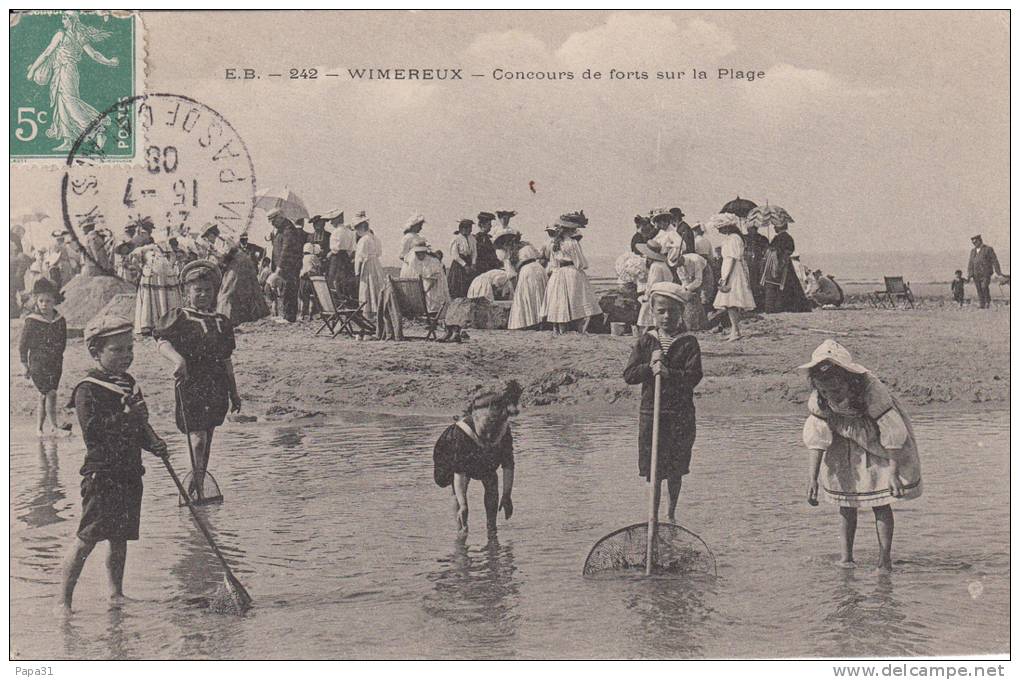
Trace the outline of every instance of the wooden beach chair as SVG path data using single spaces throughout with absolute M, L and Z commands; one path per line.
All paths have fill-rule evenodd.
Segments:
M 868 300 L 876 307 L 884 307 L 889 306 L 895 308 L 901 300 L 910 308 L 914 308 L 914 297 L 908 283 L 901 277 L 884 277 L 885 285 L 885 289 L 871 293 Z
M 364 303 L 346 299 L 338 299 L 330 288 L 324 276 L 310 276 L 316 298 L 320 306 L 319 318 L 324 322 L 314 334 L 318 335 L 323 329 L 327 329 L 334 338 L 341 333 L 353 338 L 357 334 L 370 334 L 375 332 L 374 324 L 364 316 L 363 309 Z
M 436 332 L 446 304 L 437 311 L 429 311 L 428 309 L 423 280 L 419 277 L 405 279 L 388 276 L 388 280 L 401 317 L 408 320 L 418 321 L 424 324 L 426 332 L 425 340 L 436 340 Z

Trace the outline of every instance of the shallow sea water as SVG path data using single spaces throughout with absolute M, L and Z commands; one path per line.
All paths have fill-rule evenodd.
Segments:
M 431 482 L 431 446 L 449 420 L 352 414 L 325 420 L 283 424 L 229 425 L 216 432 L 212 467 L 227 501 L 202 509 L 228 559 L 256 602 L 246 617 L 216 614 L 187 602 L 216 588 L 222 573 L 159 461 L 147 455 L 141 540 L 129 544 L 126 593 L 140 600 L 114 610 L 108 606 L 103 543 L 88 561 L 77 591 L 74 615 L 63 622 L 53 615 L 63 556 L 78 525 L 81 438 L 38 440 L 20 425 L 11 434 L 11 653 L 13 658 L 129 659 L 134 658 L 671 658 L 958 655 L 1009 652 L 1009 414 L 915 416 L 926 488 L 922 498 L 895 507 L 894 574 L 873 574 L 877 551 L 871 511 L 861 511 L 857 544 L 858 569 L 846 572 L 833 565 L 838 551 L 838 513 L 834 506 L 806 504 L 807 455 L 800 442 L 801 417 L 699 419 L 694 460 L 681 497 L 679 520 L 711 545 L 718 561 L 718 578 L 582 578 L 584 556 L 600 537 L 645 516 L 645 487 L 636 473 L 636 414 L 585 421 L 523 413 L 514 425 L 517 459 L 514 518 L 500 521 L 498 541 L 487 541 L 479 483 L 470 487 L 471 531 L 465 542 L 456 540 L 448 493 Z M 176 469 L 185 472 L 188 458 L 183 436 L 167 431 Z

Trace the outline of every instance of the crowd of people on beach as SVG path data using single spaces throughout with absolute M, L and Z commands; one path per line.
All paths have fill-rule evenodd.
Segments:
M 112 271 L 139 287 L 134 320 L 105 312 L 87 323 L 83 340 L 96 366 L 77 382 L 70 397 L 86 447 L 79 528 L 63 569 L 62 604 L 69 609 L 80 570 L 98 541 L 110 541 L 109 575 L 115 599 L 122 596 L 127 541 L 138 540 L 142 492 L 142 448 L 165 458 L 167 445 L 152 429 L 142 392 L 130 374 L 135 336 L 151 336 L 173 382 L 175 423 L 191 444 L 190 498 L 202 499 L 215 430 L 243 406 L 234 372 L 235 326 L 270 313 L 262 294 L 269 293 L 284 322 L 297 320 L 299 301 L 311 316 L 310 276 L 325 276 L 334 292 L 357 299 L 371 311 L 385 285 L 379 261 L 382 248 L 363 212 L 347 225 L 340 211 L 312 216 L 310 233 L 278 211 L 269 212 L 275 230 L 270 253 L 246 240 L 226 242 L 216 225 L 206 225 L 195 240 L 156 242 L 151 221 L 139 220 L 117 241 L 87 224 L 78 263 L 98 275 Z M 800 266 L 786 225 L 779 224 L 771 242 L 735 215 L 724 212 L 688 227 L 679 207 L 637 216 L 630 251 L 617 260 L 617 275 L 641 294 L 637 339 L 621 379 L 642 389 L 638 418 L 638 473 L 667 483 L 667 519 L 674 523 L 683 479 L 689 473 L 696 432 L 694 390 L 703 377 L 700 344 L 693 332 L 717 322 L 730 327 L 730 339 L 737 340 L 743 312 L 807 311 L 805 288 L 842 300 L 842 291 L 818 283 L 827 277 Z M 893 503 L 918 497 L 922 487 L 917 443 L 908 417 L 888 388 L 835 340 L 825 340 L 800 369 L 812 388 L 802 437 L 810 453 L 807 501 L 815 506 L 821 496 L 840 508 L 841 566 L 852 567 L 858 508 L 874 509 L 881 571 L 892 569 Z M 400 247 L 403 277 L 422 278 L 430 306 L 439 309 L 454 298 L 511 298 L 511 329 L 541 328 L 546 322 L 559 332 L 584 329 L 601 310 L 586 275 L 587 263 L 580 242 L 588 221 L 583 212 L 563 213 L 546 231 L 549 239 L 536 248 L 510 226 L 514 211 L 481 212 L 476 219 L 458 220 L 447 260 L 420 236 L 425 217 L 416 214 L 407 221 Z M 458 533 L 467 533 L 469 482 L 482 483 L 487 530 L 494 535 L 500 510 L 508 520 L 513 515 L 514 457 L 511 418 L 517 413 L 523 389 L 514 379 L 473 391 L 463 416 L 441 433 L 433 450 L 434 483 L 449 490 Z M 72 426 L 58 422 L 57 399 L 68 330 L 57 308 L 61 301 L 60 283 L 73 278 L 75 247 L 61 236 L 56 253 L 31 258 L 17 301 L 26 305 L 19 350 L 26 374 L 40 394 L 37 427 L 41 436 L 47 419 L 54 434 L 67 434 Z M 1002 275 L 994 252 L 975 237 L 968 277 L 978 280 Z M 653 432 L 659 433 L 656 469 L 652 471 Z M 12 231 L 12 261 L 23 254 Z M 705 228 L 718 232 L 720 245 L 710 243 Z

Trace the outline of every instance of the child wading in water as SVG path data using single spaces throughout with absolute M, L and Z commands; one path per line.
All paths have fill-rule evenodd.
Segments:
M 25 370 L 26 378 L 32 382 L 40 394 L 37 416 L 37 435 L 42 436 L 47 415 L 53 432 L 70 431 L 71 425 L 58 425 L 56 407 L 57 390 L 62 374 L 63 354 L 66 348 L 67 338 L 66 321 L 55 308 L 63 299 L 54 284 L 43 278 L 35 281 L 32 288 L 33 310 L 26 316 L 19 344 L 20 358 Z
M 434 481 L 441 487 L 450 486 L 458 533 L 464 536 L 468 528 L 468 511 L 467 490 L 470 479 L 481 480 L 484 490 L 484 502 L 489 536 L 495 536 L 498 511 L 502 509 L 508 521 L 513 513 L 512 492 L 514 477 L 514 463 L 513 442 L 509 421 L 518 411 L 518 404 L 522 389 L 515 380 L 485 391 L 473 398 L 464 417 L 446 429 L 437 441 L 434 450 Z M 503 471 L 503 491 L 500 497 L 497 471 L 501 467 Z
M 72 397 L 86 448 L 85 462 L 81 469 L 82 512 L 76 541 L 64 565 L 61 603 L 65 611 L 70 611 L 74 589 L 86 560 L 98 542 L 108 540 L 111 548 L 107 564 L 112 600 L 122 600 L 127 541 L 139 539 L 139 524 L 143 488 L 141 454 L 143 448 L 162 458 L 166 455 L 166 444 L 152 430 L 148 422 L 148 411 L 139 388 L 127 370 L 133 361 L 133 321 L 110 315 L 105 315 L 92 320 L 85 329 L 84 338 L 89 352 L 97 364 L 75 388 Z
M 859 508 L 873 508 L 880 551 L 879 570 L 888 571 L 892 569 L 891 550 L 894 522 L 890 503 L 919 497 L 922 492 L 920 463 L 916 443 L 909 419 L 885 385 L 864 367 L 853 362 L 849 351 L 833 340 L 826 340 L 813 352 L 811 361 L 799 368 L 807 371 L 813 390 L 808 403 L 809 416 L 804 426 L 804 442 L 811 451 L 808 503 L 817 506 L 820 473 L 822 490 L 826 500 L 840 506 L 842 550 L 840 566 L 854 567 L 853 550 Z
M 643 385 L 639 419 L 639 474 L 650 481 L 653 420 L 656 375 L 662 375 L 658 452 L 658 480 L 667 479 L 669 497 L 668 520 L 676 523 L 676 508 L 684 475 L 688 473 L 696 431 L 696 424 L 693 391 L 702 378 L 700 345 L 695 337 L 687 333 L 682 321 L 685 304 L 700 304 L 699 300 L 693 297 L 680 285 L 670 282 L 659 282 L 651 286 L 646 293 L 657 326 L 642 335 L 635 345 L 624 373 L 626 384 Z
M 189 437 L 194 434 L 194 454 L 191 489 L 195 501 L 204 498 L 204 482 L 215 428 L 223 423 L 229 406 L 235 413 L 241 409 L 241 401 L 237 392 L 231 356 L 235 348 L 233 325 L 226 316 L 216 313 L 217 294 L 221 280 L 219 269 L 211 261 L 199 260 L 185 265 L 180 277 L 184 292 L 184 307 L 173 310 L 160 319 L 153 332 L 160 354 L 173 362 L 174 368 L 177 428 Z

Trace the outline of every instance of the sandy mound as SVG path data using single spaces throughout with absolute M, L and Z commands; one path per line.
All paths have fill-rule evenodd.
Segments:
M 100 310 L 99 314 L 113 314 L 130 320 L 134 319 L 136 302 L 136 296 L 133 294 L 117 294 Z
M 77 275 L 62 290 L 65 299 L 59 309 L 66 319 L 69 329 L 81 329 L 107 305 L 115 297 L 121 295 L 130 296 L 132 300 L 129 313 L 125 315 L 130 319 L 134 319 L 134 302 L 135 290 L 133 286 L 111 276 L 87 276 Z

